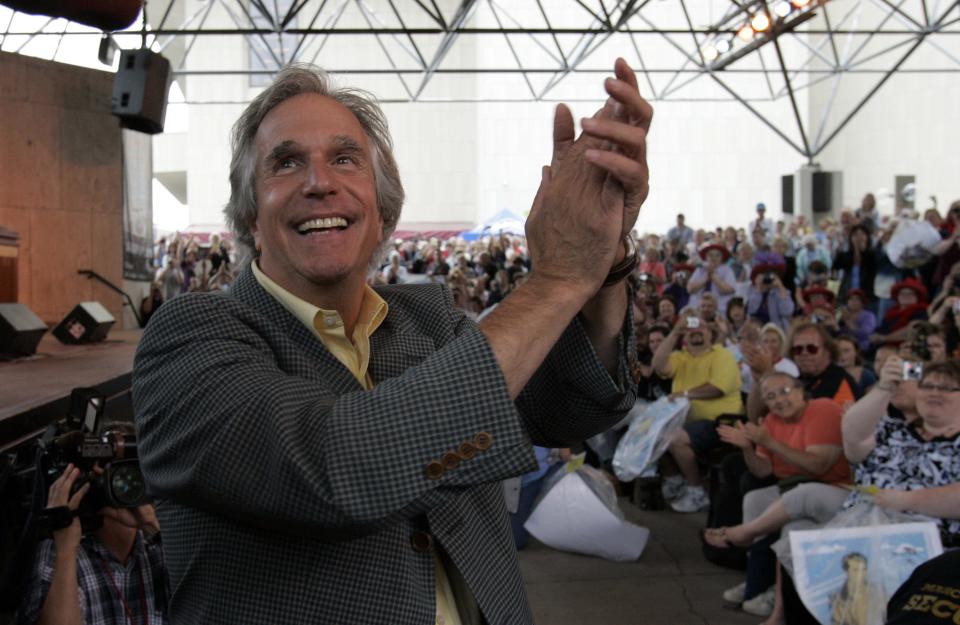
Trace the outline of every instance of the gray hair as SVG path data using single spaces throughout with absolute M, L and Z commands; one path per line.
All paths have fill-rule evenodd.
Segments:
M 251 228 L 257 216 L 257 202 L 255 185 L 256 163 L 255 139 L 260 125 L 270 111 L 285 101 L 301 94 L 315 94 L 331 98 L 344 106 L 357 118 L 369 141 L 375 179 L 378 209 L 383 222 L 382 236 L 385 245 L 398 222 L 404 198 L 404 193 L 393 151 L 393 147 L 385 115 L 371 94 L 359 90 L 335 87 L 325 72 L 316 66 L 305 64 L 291 64 L 278 73 L 273 83 L 257 96 L 248 106 L 234 125 L 231 134 L 232 155 L 229 176 L 231 191 L 230 198 L 224 209 L 227 224 L 233 232 L 239 245 L 249 253 L 254 251 L 255 243 Z

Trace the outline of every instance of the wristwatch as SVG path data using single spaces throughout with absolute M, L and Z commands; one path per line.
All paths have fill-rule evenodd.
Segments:
M 635 241 L 632 236 L 628 234 L 624 239 L 624 243 L 626 254 L 623 260 L 613 267 L 612 267 L 603 283 L 603 287 L 611 286 L 620 282 L 629 275 L 636 267 L 639 260 Z

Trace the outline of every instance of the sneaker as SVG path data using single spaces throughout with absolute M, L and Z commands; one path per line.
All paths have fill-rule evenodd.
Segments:
M 772 587 L 752 598 L 742 602 L 741 607 L 743 611 L 756 616 L 761 616 L 765 617 L 771 615 L 774 609 L 775 601 L 775 587 Z
M 722 596 L 724 601 L 735 604 L 739 604 L 743 602 L 745 594 L 746 585 L 745 582 L 724 591 Z
M 686 487 L 685 479 L 680 475 L 675 475 L 673 476 L 667 477 L 662 480 L 661 489 L 664 501 L 673 501 L 681 497 Z
M 692 513 L 700 511 L 709 507 L 709 499 L 704 489 L 698 486 L 686 486 L 683 496 L 671 503 L 671 507 L 674 511 L 682 513 Z

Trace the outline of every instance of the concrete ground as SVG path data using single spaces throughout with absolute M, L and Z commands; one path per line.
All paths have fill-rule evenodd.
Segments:
M 723 591 L 743 581 L 743 573 L 713 565 L 702 557 L 699 533 L 705 522 L 705 513 L 689 515 L 668 511 L 643 511 L 621 498 L 621 507 L 630 521 L 651 529 L 650 541 L 638 561 L 621 563 L 556 551 L 534 540 L 520 555 L 520 564 L 536 623 L 542 625 L 759 625 L 765 618 L 751 615 L 725 605 L 721 597 Z

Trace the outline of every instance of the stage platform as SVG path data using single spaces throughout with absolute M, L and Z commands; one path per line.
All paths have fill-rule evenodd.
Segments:
M 124 418 L 129 404 L 129 390 L 135 352 L 143 330 L 113 330 L 103 342 L 85 345 L 63 345 L 49 333 L 43 337 L 34 356 L 0 363 L 0 450 L 12 447 L 42 430 L 49 423 L 66 416 L 71 390 L 77 387 L 96 387 L 109 396 L 105 416 Z

